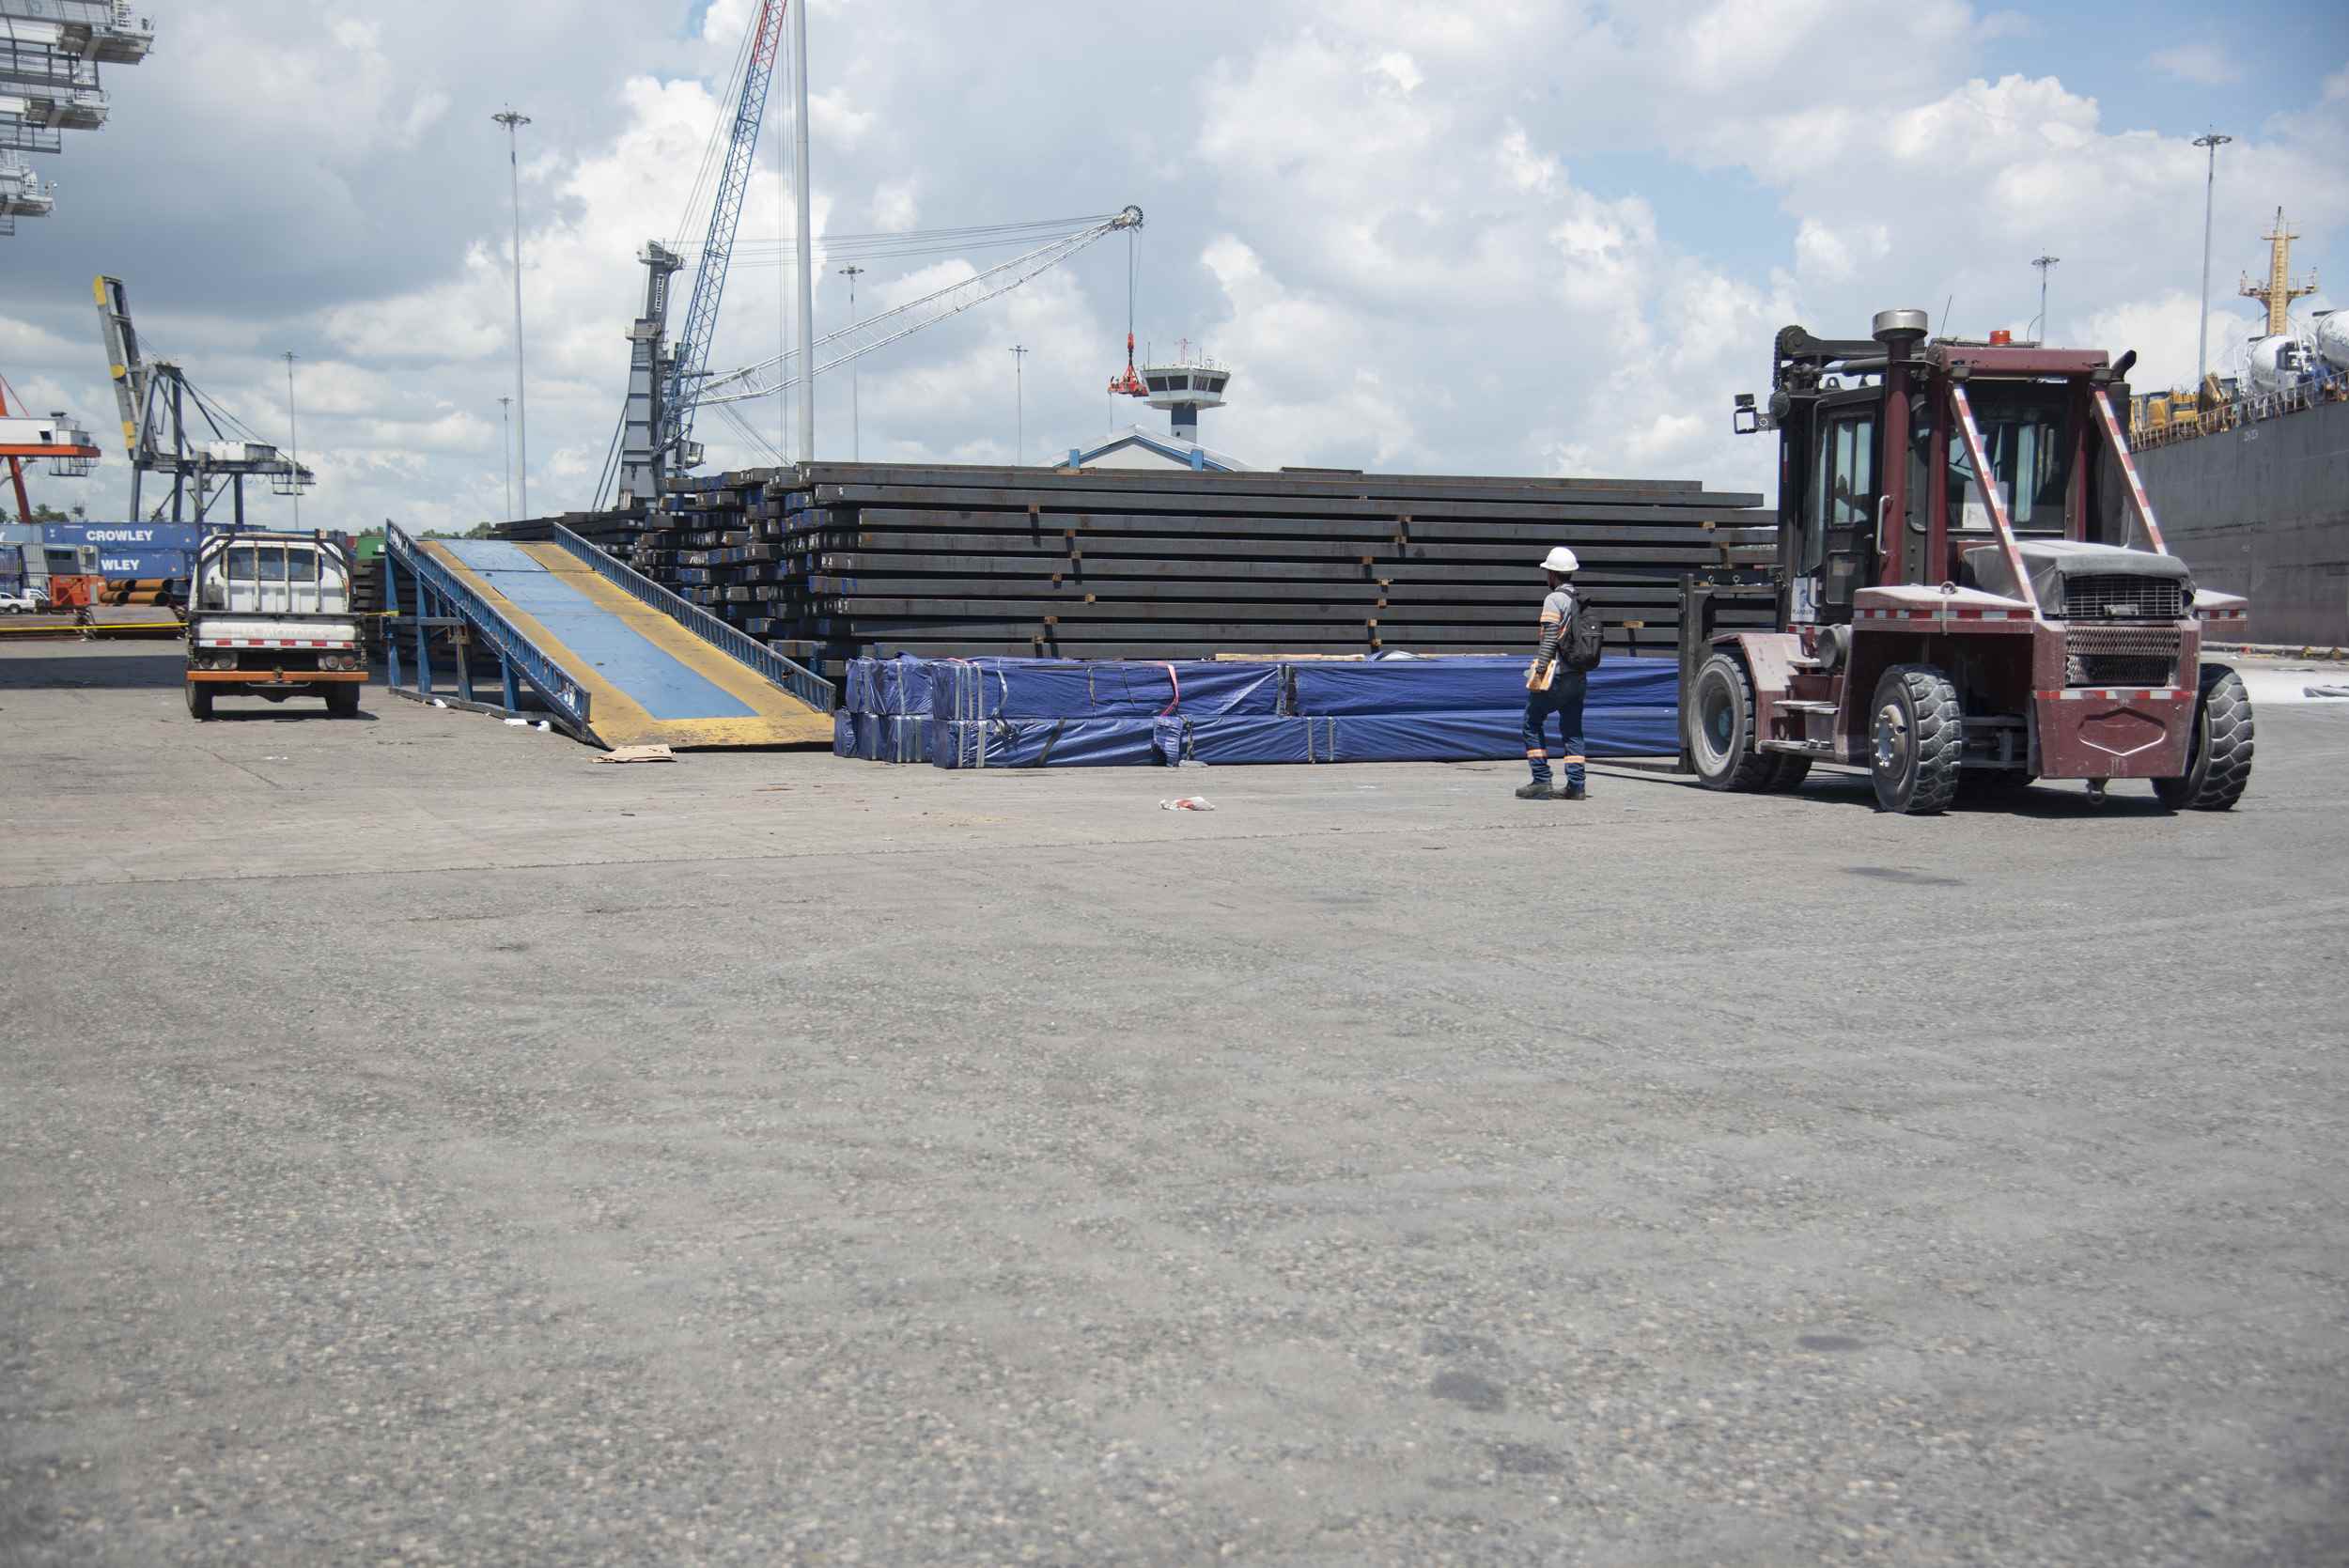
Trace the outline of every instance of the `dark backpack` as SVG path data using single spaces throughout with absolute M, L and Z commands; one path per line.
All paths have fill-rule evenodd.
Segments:
M 1573 596 L 1573 613 L 1560 651 L 1561 662 L 1570 671 L 1588 672 L 1596 668 L 1601 662 L 1604 622 L 1578 593 Z

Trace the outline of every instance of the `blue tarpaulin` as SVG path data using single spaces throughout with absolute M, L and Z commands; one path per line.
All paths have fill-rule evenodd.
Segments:
M 1236 717 L 1159 721 L 1157 748 L 1165 761 L 1194 760 L 1212 765 L 1356 762 L 1510 760 L 1524 757 L 1520 708 L 1510 710 L 1332 716 Z M 1661 755 L 1677 752 L 1677 709 L 1639 706 L 1586 709 L 1584 754 L 1596 757 Z M 1553 722 L 1546 737 L 1549 755 L 1563 755 Z
M 932 722 L 927 716 L 879 714 L 856 715 L 856 755 L 865 760 L 896 763 L 925 763 L 932 761 Z
M 931 722 L 931 761 L 946 768 L 992 768 L 1100 766 L 1143 766 L 1158 763 L 1153 719 L 1045 719 L 938 720 Z
M 932 710 L 932 673 L 939 662 L 904 654 L 894 659 L 859 658 L 849 661 L 843 702 L 848 710 L 858 713 L 928 716 Z
M 849 660 L 844 696 L 850 719 L 834 750 L 869 760 L 933 763 L 952 768 L 1143 765 L 1190 759 L 1212 764 L 1501 760 L 1520 757 L 1526 660 L 1515 657 L 1340 661 L 1232 662 L 990 659 L 930 660 L 903 657 Z M 1585 711 L 1585 751 L 1593 756 L 1665 755 L 1678 750 L 1677 665 L 1670 660 L 1615 658 L 1592 672 Z
M 1148 719 L 1171 712 L 1199 715 L 1278 712 L 1282 668 L 1278 664 L 1182 660 L 1161 661 L 989 659 L 937 661 L 934 674 L 932 716 L 960 722 L 995 718 Z
M 1342 662 L 1297 662 L 1284 665 L 1283 712 L 1303 715 L 1377 715 L 1423 712 L 1508 711 L 1521 716 L 1529 658 L 1500 656 Z M 1622 706 L 1673 706 L 1677 704 L 1677 660 L 1664 659 L 1610 658 L 1588 675 L 1588 710 Z

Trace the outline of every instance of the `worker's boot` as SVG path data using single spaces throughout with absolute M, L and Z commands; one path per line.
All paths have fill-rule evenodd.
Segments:
M 1553 796 L 1551 784 L 1546 780 L 1536 780 L 1517 787 L 1514 795 L 1519 800 L 1551 800 Z
M 1581 801 L 1587 799 L 1585 786 L 1579 783 L 1570 783 L 1558 791 L 1555 798 L 1560 800 Z

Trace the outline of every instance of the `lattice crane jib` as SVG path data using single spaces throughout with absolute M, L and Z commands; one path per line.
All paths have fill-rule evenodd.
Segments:
M 691 466 L 694 401 L 689 392 L 702 374 L 710 352 L 723 293 L 781 38 L 786 0 L 761 0 L 710 217 L 683 327 L 661 398 L 661 449 L 682 466 Z

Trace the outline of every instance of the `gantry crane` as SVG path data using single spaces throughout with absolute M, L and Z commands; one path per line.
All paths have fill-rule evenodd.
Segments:
M 316 482 L 312 472 L 261 440 L 193 385 L 176 362 L 143 358 L 121 280 L 102 275 L 94 280 L 94 291 L 132 471 L 131 518 L 142 521 L 142 479 L 150 471 L 170 479 L 170 520 L 202 521 L 223 492 L 232 497 L 234 523 L 244 525 L 244 480 L 266 477 L 274 494 L 295 496 Z M 192 435 L 186 420 L 190 404 L 210 432 L 209 441 Z
M 6 377 L 0 377 L 0 458 L 5 458 L 20 522 L 31 523 L 33 516 L 23 476 L 25 462 L 46 461 L 52 475 L 80 477 L 89 474 L 101 454 L 88 430 L 61 411 L 43 418 L 27 415 L 19 398 L 13 407 Z

